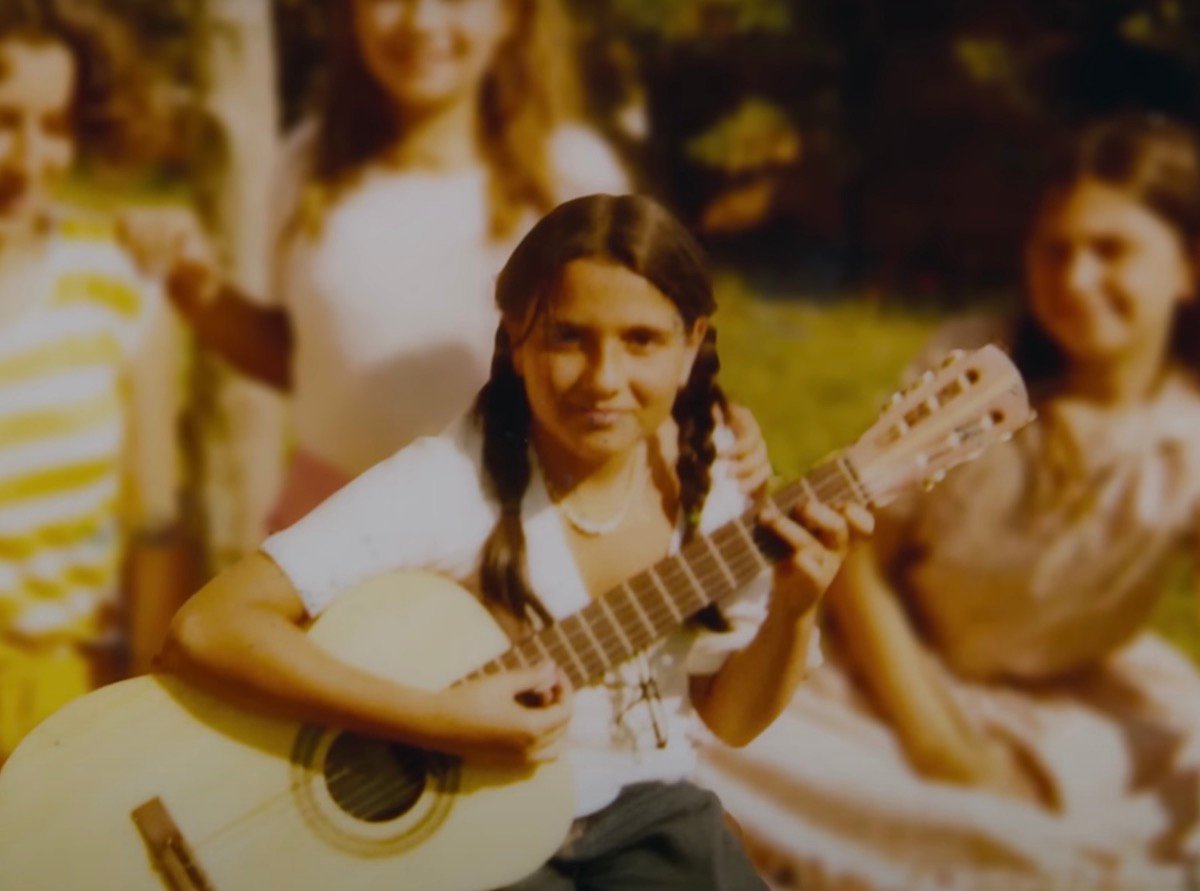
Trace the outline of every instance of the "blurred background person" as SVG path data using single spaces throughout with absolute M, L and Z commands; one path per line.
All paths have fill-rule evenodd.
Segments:
M 115 241 L 113 228 L 105 219 L 82 215 L 56 202 L 57 189 L 71 169 L 86 113 L 81 96 L 93 95 L 81 78 L 98 63 L 76 54 L 82 45 L 43 5 L 28 3 L 0 14 L 0 762 L 30 728 L 56 707 L 126 669 L 144 670 L 186 583 L 177 528 L 179 484 L 174 429 L 180 398 L 180 341 L 160 292 L 140 276 Z
M 578 121 L 578 89 L 566 19 L 555 0 L 359 0 L 329 4 L 329 73 L 321 110 L 290 136 L 280 168 L 276 197 L 274 306 L 256 305 L 188 250 L 187 222 L 151 213 L 128 218 L 127 236 L 148 266 L 171 266 L 170 296 L 199 337 L 242 371 L 291 392 L 295 450 L 272 526 L 287 526 L 357 474 L 418 436 L 437 432 L 466 406 L 486 373 L 496 321 L 490 297 L 493 275 L 520 234 L 542 213 L 566 198 L 591 192 L 626 192 L 629 183 L 616 157 L 601 139 Z
M 1015 320 L 978 317 L 945 327 L 929 354 L 995 341 L 1009 344 L 1030 386 L 1039 420 L 974 463 L 955 470 L 939 489 L 890 510 L 874 545 L 855 550 L 829 596 L 834 657 L 797 694 L 783 720 L 745 752 L 709 751 L 713 784 L 749 832 L 775 850 L 762 859 L 808 887 L 1183 887 L 1187 860 L 1200 854 L 1200 674 L 1182 653 L 1145 628 L 1180 552 L 1200 556 L 1200 308 L 1197 295 L 1200 242 L 1200 145 L 1194 132 L 1155 114 L 1105 118 L 1081 130 L 1053 166 L 1026 244 L 1027 305 Z

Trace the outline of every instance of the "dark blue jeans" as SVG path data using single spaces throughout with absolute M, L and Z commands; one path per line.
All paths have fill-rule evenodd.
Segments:
M 611 805 L 576 822 L 567 841 L 544 867 L 503 891 L 705 891 L 765 891 L 767 886 L 754 870 L 742 848 L 725 823 L 723 809 L 716 795 L 686 782 L 667 784 L 655 782 L 628 786 Z

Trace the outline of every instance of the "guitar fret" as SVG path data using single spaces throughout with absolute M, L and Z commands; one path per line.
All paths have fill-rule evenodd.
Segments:
M 626 655 L 632 655 L 636 650 L 627 636 L 609 605 L 607 596 L 602 596 L 596 601 L 599 605 L 600 611 L 604 613 L 610 625 L 616 634 L 623 646 Z
M 706 545 L 719 569 L 729 583 L 731 590 L 737 590 L 739 583 L 737 579 L 726 564 L 711 538 L 702 536 L 701 539 Z
M 622 598 L 617 595 L 625 593 L 619 587 L 612 590 L 604 597 L 610 610 L 617 620 L 618 625 L 625 631 L 630 632 L 627 636 L 630 641 L 634 643 L 634 650 L 639 649 L 634 639 L 636 635 L 633 629 L 638 617 L 630 605 L 628 595 Z
M 676 621 L 670 610 L 664 606 L 662 594 L 647 570 L 629 579 L 627 587 L 655 628 L 654 638 Z
M 730 525 L 737 531 L 745 542 L 747 553 L 749 553 L 760 571 L 770 567 L 771 565 L 763 556 L 761 552 L 757 547 L 749 531 L 744 524 L 744 520 L 739 518 Z
M 569 651 L 582 677 L 586 678 L 590 675 L 587 654 L 575 639 L 575 627 L 577 622 L 573 621 L 555 622 L 554 627 L 558 628 L 558 636 L 564 640 Z
M 727 527 L 723 527 L 711 537 L 713 544 L 740 587 L 755 579 L 763 568 L 758 551 L 747 544 L 748 540 L 733 527 L 740 524 L 739 520 Z
M 543 633 L 539 632 L 528 638 L 528 643 L 540 652 L 543 661 L 556 661 L 551 654 L 543 638 Z
M 702 588 L 697 588 L 694 580 L 684 569 L 682 560 L 677 557 L 655 565 L 655 569 L 667 589 L 677 592 L 675 597 L 684 615 L 688 615 L 707 605 L 711 600 Z
M 804 492 L 807 501 L 820 501 L 813 484 L 806 476 L 800 478 L 799 483 Z
M 657 628 L 642 608 L 630 586 L 628 579 L 619 587 L 625 594 L 628 601 L 632 606 L 635 613 L 642 622 L 648 634 L 648 639 L 653 639 L 657 634 Z
M 674 562 L 679 565 L 691 586 L 700 596 L 702 600 L 709 601 L 716 598 L 709 598 L 705 593 L 704 587 L 702 586 L 685 559 L 678 559 Z
M 839 455 L 834 462 L 834 464 L 848 482 L 851 494 L 862 504 L 869 504 L 869 499 L 858 478 L 843 455 Z
M 564 630 L 562 624 L 556 622 L 550 625 L 548 629 L 557 634 L 565 649 L 567 654 L 578 670 L 581 677 L 586 678 L 587 672 L 586 667 L 573 647 Z M 568 671 L 569 666 L 561 665 L 559 666 Z
M 706 592 L 709 600 L 720 601 L 737 590 L 736 584 L 730 584 L 709 550 L 704 541 L 695 541 L 688 547 L 688 558 L 686 568 L 695 584 L 702 592 Z
M 609 662 L 609 656 L 607 651 L 593 632 L 591 628 L 585 611 L 578 614 L 579 618 L 577 623 L 583 630 L 590 644 L 599 656 L 599 667 L 603 667 Z
M 669 610 L 675 621 L 681 622 L 685 619 L 684 615 L 680 610 L 674 599 L 653 567 L 644 574 L 650 579 L 653 586 L 662 596 L 667 605 Z
M 520 647 L 512 647 L 502 658 L 508 657 L 510 653 L 516 663 L 516 667 L 524 668 L 529 666 L 529 664 L 522 652 Z
M 834 460 L 827 463 L 823 464 L 808 476 L 809 481 L 814 487 L 828 492 L 822 501 L 839 501 L 843 498 L 854 497 L 854 490 L 846 485 L 846 475 Z

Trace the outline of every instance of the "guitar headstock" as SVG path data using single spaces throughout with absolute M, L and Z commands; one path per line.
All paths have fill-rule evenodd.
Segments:
M 925 372 L 921 377 L 894 395 L 869 430 L 847 451 L 871 505 L 881 506 L 915 483 L 930 487 L 941 480 L 950 468 L 975 458 L 993 443 L 1006 440 L 1034 417 L 1021 375 L 1009 357 L 997 346 L 989 345 L 970 352 L 954 351 L 936 368 Z

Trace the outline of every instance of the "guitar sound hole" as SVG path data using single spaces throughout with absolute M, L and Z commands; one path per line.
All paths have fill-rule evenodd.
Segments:
M 374 823 L 392 820 L 404 814 L 416 804 L 426 786 L 429 772 L 429 753 L 399 744 L 381 741 L 350 733 L 342 733 L 330 746 L 325 757 L 324 774 L 327 788 L 335 803 L 347 813 L 360 820 Z

